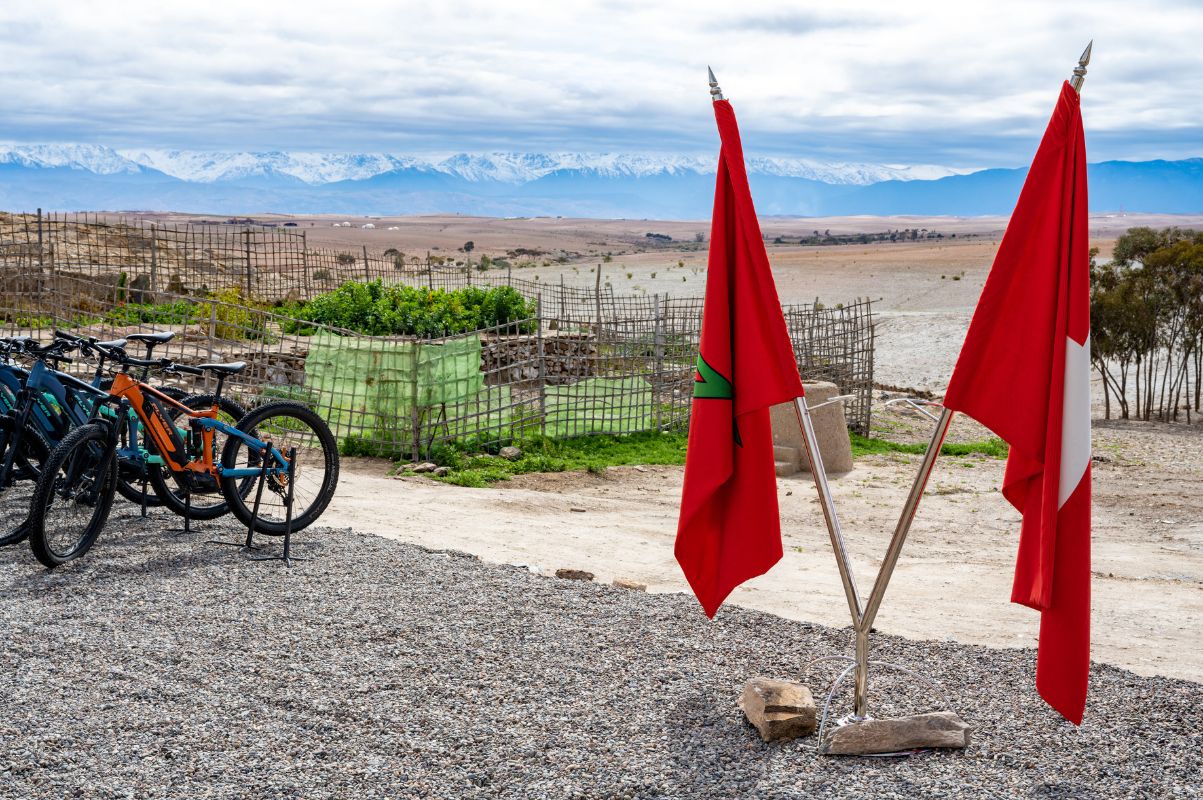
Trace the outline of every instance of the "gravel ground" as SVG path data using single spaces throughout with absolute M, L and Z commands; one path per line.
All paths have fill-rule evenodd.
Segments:
M 970 750 L 894 759 L 820 758 L 812 740 L 763 745 L 734 704 L 743 680 L 753 675 L 793 677 L 813 655 L 850 651 L 849 633 L 730 607 L 708 622 L 690 596 L 654 595 L 545 576 L 342 530 L 305 531 L 295 552 L 315 557 L 288 569 L 278 562 L 251 563 L 235 550 L 162 534 L 168 518 L 140 521 L 122 512 L 88 558 L 47 575 L 22 546 L 0 551 L 0 656 L 0 798 L 230 798 L 529 797 L 568 798 L 1006 797 L 1081 798 L 1199 796 L 1203 762 L 1203 686 L 1096 665 L 1086 725 L 1076 730 L 1045 707 L 1032 690 L 1034 652 L 875 637 L 875 656 L 926 668 L 977 731 Z M 882 701 L 904 687 L 877 679 L 875 709 L 884 715 L 902 708 Z M 209 524 L 204 534 L 238 535 L 233 528 Z

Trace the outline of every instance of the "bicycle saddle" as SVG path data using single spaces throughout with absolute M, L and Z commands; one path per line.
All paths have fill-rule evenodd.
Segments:
M 126 338 L 133 341 L 150 342 L 157 344 L 165 343 L 174 339 L 176 334 L 170 330 L 165 332 L 149 333 L 134 333 L 128 334 Z
M 230 362 L 228 363 L 211 363 L 198 365 L 199 369 L 221 374 L 230 375 L 241 373 L 247 366 L 246 362 Z

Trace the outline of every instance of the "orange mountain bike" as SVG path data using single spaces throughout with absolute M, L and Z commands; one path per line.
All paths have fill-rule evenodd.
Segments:
M 139 420 L 148 449 L 163 462 L 152 468 L 151 484 L 167 506 L 195 518 L 191 497 L 220 494 L 228 510 L 252 531 L 279 536 L 306 528 L 319 518 L 332 499 L 338 480 L 339 461 L 335 439 L 326 423 L 306 405 L 289 401 L 272 402 L 247 413 L 234 425 L 222 418 L 222 395 L 225 379 L 244 370 L 244 363 L 184 365 L 133 358 L 114 347 L 106 355 L 121 366 L 105 400 L 98 403 L 90 421 L 66 436 L 45 461 L 33 495 L 28 526 L 31 548 L 40 562 L 52 568 L 87 553 L 107 522 L 116 489 L 118 432 L 112 422 L 132 410 Z M 128 374 L 129 367 L 154 367 L 164 371 L 216 377 L 217 387 L 210 407 L 197 409 L 195 399 L 178 401 Z

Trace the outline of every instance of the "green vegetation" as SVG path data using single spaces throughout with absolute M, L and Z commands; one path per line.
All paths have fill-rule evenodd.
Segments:
M 214 312 L 212 303 L 205 300 L 178 300 L 165 303 L 122 303 L 98 315 L 80 315 L 72 321 L 75 326 L 103 324 L 113 326 L 148 325 L 176 326 L 206 322 Z M 229 288 L 211 294 L 212 301 L 216 301 L 215 316 L 216 320 L 215 333 L 219 338 L 260 340 L 266 333 L 266 305 L 244 300 L 240 288 Z
M 393 335 L 440 336 L 524 322 L 519 328 L 525 333 L 533 329 L 533 323 L 528 321 L 535 313 L 535 304 L 510 287 L 490 288 L 469 287 L 453 291 L 402 286 L 386 286 L 380 279 L 369 282 L 348 282 L 307 302 L 287 308 L 284 312 L 294 320 L 284 325 L 285 333 L 306 333 L 306 323 L 319 323 L 374 336 Z
M 489 447 L 494 452 L 476 452 L 468 445 L 447 443 L 437 444 L 430 450 L 429 461 L 451 470 L 448 475 L 433 479 L 454 485 L 479 488 L 520 474 L 580 470 L 598 473 L 611 466 L 643 465 L 681 465 L 685 463 L 687 432 L 649 432 L 629 435 L 598 435 L 561 440 L 539 437 L 513 442 L 522 452 L 521 459 L 510 461 L 496 454 L 498 446 Z M 851 438 L 854 457 L 890 453 L 922 454 L 926 446 L 921 444 L 900 444 L 853 434 Z M 944 444 L 941 453 L 947 456 L 977 455 L 993 458 L 1006 458 L 1008 447 L 1001 439 L 993 438 L 982 442 Z M 375 454 L 357 446 L 355 454 Z
M 1105 412 L 1110 419 L 1114 403 L 1121 418 L 1176 420 L 1184 410 L 1189 424 L 1192 412 L 1203 408 L 1203 301 L 1203 231 L 1169 228 L 1159 231 L 1142 226 L 1130 229 L 1116 241 L 1111 262 L 1101 265 L 1091 262 L 1091 360 L 1103 377 Z
M 853 457 L 857 458 L 868 455 L 877 455 L 889 453 L 923 454 L 926 450 L 927 445 L 922 443 L 906 444 L 891 442 L 885 440 L 867 437 L 854 433 L 850 433 Z M 941 454 L 947 456 L 981 455 L 996 458 L 1005 458 L 1008 454 L 1008 445 L 1000 438 L 992 438 L 984 441 L 965 443 L 944 443 L 941 449 Z
M 642 465 L 682 465 L 685 460 L 687 434 L 683 432 L 649 432 L 629 435 L 598 435 L 562 440 L 539 437 L 513 442 L 524 453 L 520 459 L 511 461 L 491 453 L 472 453 L 463 445 L 440 444 L 432 447 L 430 460 L 451 470 L 449 475 L 437 479 L 458 486 L 483 487 L 519 474 L 581 470 L 597 473 L 611 466 Z

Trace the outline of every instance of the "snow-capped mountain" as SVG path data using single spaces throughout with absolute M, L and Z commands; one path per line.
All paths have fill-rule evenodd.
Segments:
M 267 212 L 389 215 L 394 214 L 462 213 L 489 216 L 553 215 L 608 218 L 703 219 L 710 213 L 716 163 L 714 155 L 669 155 L 618 153 L 465 153 L 422 158 L 381 153 L 355 154 L 272 152 L 230 153 L 142 149 L 115 150 L 97 144 L 0 145 L 0 209 L 102 210 L 145 209 L 237 215 Z M 748 157 L 749 181 L 761 215 L 1006 214 L 1012 209 L 1026 169 L 991 169 L 967 174 L 941 166 L 827 163 L 801 158 Z M 1178 161 L 1110 162 L 1089 165 L 1092 208 L 1174 213 L 1203 212 L 1203 158 Z
M 29 168 L 66 168 L 88 172 L 99 175 L 110 175 L 122 173 L 138 173 L 142 171 L 141 166 L 124 157 L 113 149 L 101 145 L 79 144 L 0 145 L 0 164 L 9 164 Z
M 285 175 L 313 185 L 345 180 L 362 180 L 382 173 L 418 164 L 415 159 L 379 153 L 363 154 L 339 154 L 294 152 L 215 152 L 172 150 L 128 150 L 116 151 L 123 157 L 135 163 L 152 168 L 176 178 L 194 183 L 209 183 L 275 175 Z
M 273 152 L 219 152 L 133 149 L 116 151 L 121 157 L 188 182 L 207 183 L 286 174 L 312 186 L 346 180 L 363 180 L 398 169 L 415 169 L 441 172 L 472 182 L 492 181 L 520 185 L 562 170 L 586 172 L 605 177 L 636 177 L 687 172 L 714 174 L 715 157 L 613 153 L 528 153 L 498 152 L 483 154 L 460 153 L 440 159 L 424 159 L 380 153 L 348 154 Z M 807 159 L 754 157 L 748 161 L 749 173 L 810 179 L 833 184 L 865 185 L 888 180 L 930 180 L 960 172 L 953 169 L 930 165 L 901 166 L 847 163 L 825 163 Z

